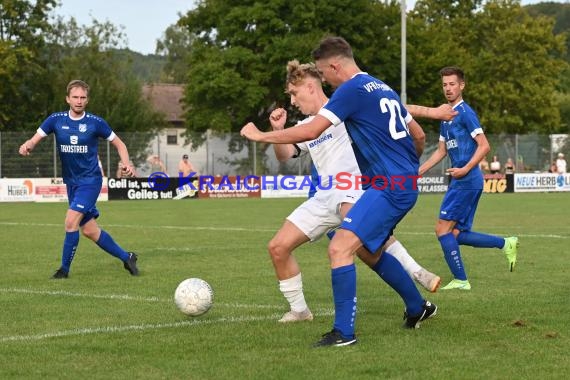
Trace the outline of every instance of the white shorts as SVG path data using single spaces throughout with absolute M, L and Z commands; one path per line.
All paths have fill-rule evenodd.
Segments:
M 317 240 L 328 231 L 337 227 L 341 224 L 342 220 L 340 209 L 342 203 L 349 203 L 353 204 L 359 199 L 363 192 L 362 190 L 338 190 L 325 190 L 317 191 L 314 197 L 307 200 L 294 210 L 286 219 L 296 226 L 312 241 Z

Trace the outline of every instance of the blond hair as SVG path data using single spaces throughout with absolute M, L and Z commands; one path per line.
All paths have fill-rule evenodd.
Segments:
M 287 62 L 287 69 L 286 86 L 290 84 L 297 85 L 301 83 L 305 79 L 308 77 L 314 78 L 320 82 L 321 81 L 321 77 L 314 63 L 307 63 L 301 64 L 297 59 Z

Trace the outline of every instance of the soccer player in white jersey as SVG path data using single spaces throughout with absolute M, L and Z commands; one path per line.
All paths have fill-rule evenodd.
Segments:
M 95 242 L 99 247 L 111 255 L 121 260 L 125 269 L 133 276 L 138 276 L 137 257 L 135 253 L 126 251 L 117 244 L 109 234 L 98 226 L 96 219 L 100 214 L 95 205 L 102 186 L 102 175 L 98 158 L 98 143 L 100 138 L 108 140 L 117 150 L 123 165 L 123 172 L 130 177 L 136 173 L 130 162 L 127 148 L 121 139 L 114 133 L 105 120 L 85 111 L 89 98 L 89 86 L 82 80 L 74 80 L 68 83 L 66 101 L 70 107 L 68 111 L 53 113 L 41 124 L 34 136 L 20 146 L 19 153 L 24 156 L 28 156 L 42 139 L 51 133 L 55 135 L 57 149 L 62 165 L 62 177 L 66 185 L 69 205 L 65 220 L 65 236 L 63 245 L 61 266 L 51 278 L 58 279 L 68 278 L 71 264 L 79 242 L 79 228 L 83 235 Z
M 383 82 L 361 71 L 354 59 L 350 45 L 342 37 L 326 37 L 313 52 L 315 63 L 322 77 L 336 89 L 329 101 L 312 120 L 302 125 L 278 131 L 260 132 L 251 122 L 242 128 L 241 134 L 251 140 L 272 143 L 297 143 L 318 138 L 330 125 L 339 126 L 343 121 L 353 143 L 353 147 L 361 173 L 370 180 L 369 186 L 349 211 L 329 245 L 328 253 L 330 262 L 335 314 L 333 329 L 315 343 L 315 347 L 330 346 L 347 346 L 356 343 L 355 322 L 357 312 L 356 277 L 354 254 L 362 246 L 377 255 L 399 222 L 415 204 L 418 194 L 417 184 L 419 160 L 414 142 L 409 132 L 410 128 L 421 128 L 408 112 L 395 92 Z M 378 263 L 380 271 L 384 273 L 393 288 L 397 288 L 406 305 L 405 327 L 415 328 L 424 319 L 435 312 L 437 306 L 425 301 L 400 263 L 392 255 L 381 255 Z
M 450 104 L 458 113 L 454 120 L 441 122 L 438 149 L 421 166 L 419 171 L 422 175 L 448 155 L 451 161 L 451 167 L 447 171 L 451 177 L 451 181 L 440 208 L 438 221 L 436 227 L 436 233 L 444 254 L 445 259 L 454 277 L 452 281 L 441 289 L 471 290 L 471 286 L 467 278 L 460 252 L 459 245 L 466 245 L 481 248 L 495 248 L 502 249 L 508 261 L 510 270 L 513 270 L 516 263 L 518 238 L 514 237 L 505 238 L 471 231 L 476 209 L 483 190 L 483 176 L 478 164 L 491 149 L 476 114 L 470 106 L 463 101 L 462 94 L 465 84 L 463 71 L 457 67 L 445 67 L 440 72 L 444 94 Z
M 335 176 L 339 173 L 350 173 L 356 176 L 361 174 L 345 127 L 342 123 L 335 127 L 331 126 L 315 140 L 294 144 L 273 144 L 277 159 L 284 161 L 308 152 L 310 155 L 317 174 L 316 194 L 299 206 L 289 215 L 281 228 L 269 243 L 268 248 L 279 282 L 279 288 L 290 305 L 290 309 L 278 322 L 293 322 L 314 319 L 304 297 L 302 275 L 298 264 L 292 253 L 295 248 L 309 241 L 316 241 L 329 230 L 337 228 L 350 208 L 362 194 L 360 187 L 343 190 L 335 188 L 339 183 Z M 286 92 L 290 95 L 291 104 L 299 109 L 304 115 L 316 115 L 328 100 L 323 91 L 320 75 L 314 64 L 301 64 L 296 59 L 287 64 Z M 391 236 L 384 248 L 384 254 L 390 254 L 400 261 L 407 273 L 430 292 L 435 292 L 441 281 L 440 277 L 422 268 L 408 253 L 402 244 Z M 270 114 L 270 122 L 273 130 L 283 130 L 288 116 L 283 108 L 277 108 Z M 358 252 L 359 257 L 373 270 L 377 270 L 378 255 L 373 256 L 364 249 Z M 310 121 L 313 116 L 309 116 L 299 124 Z M 382 272 L 377 274 L 383 278 Z M 422 131 L 420 139 L 424 136 Z

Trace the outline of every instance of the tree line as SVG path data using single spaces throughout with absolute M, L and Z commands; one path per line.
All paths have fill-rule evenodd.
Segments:
M 201 0 L 166 31 L 157 46 L 157 55 L 144 59 L 165 71 L 159 75 L 163 80 L 185 84 L 186 128 L 196 137 L 209 129 L 219 132 L 237 132 L 247 120 L 265 125 L 268 114 L 276 105 L 290 107 L 284 91 L 285 64 L 292 58 L 309 62 L 311 50 L 324 35 L 341 35 L 351 43 L 360 66 L 400 92 L 400 1 L 348 0 L 306 0 L 301 2 L 277 0 L 241 0 L 235 1 Z M 570 4 L 553 4 L 522 7 L 518 0 L 419 0 L 407 16 L 407 97 L 410 104 L 437 105 L 443 102 L 438 72 L 442 66 L 459 65 L 466 71 L 468 85 L 464 96 L 478 113 L 487 133 L 568 133 L 570 117 L 570 76 L 567 31 Z M 66 83 L 73 78 L 82 78 L 92 85 L 90 111 L 104 116 L 117 132 L 152 131 L 165 125 L 163 116 L 153 111 L 141 93 L 142 82 L 133 69 L 142 72 L 141 57 L 125 53 L 125 38 L 121 29 L 109 23 L 93 20 L 92 25 L 80 26 L 74 19 L 66 20 L 53 16 L 58 0 L 3 0 L 0 6 L 0 130 L 34 130 L 45 117 L 54 111 L 66 108 L 64 93 Z M 229 148 L 241 151 L 243 141 L 236 139 Z M 164 65 L 156 63 L 158 56 L 164 57 Z M 427 128 L 437 129 L 436 124 L 426 123 Z M 565 15 L 566 24 L 555 17 Z

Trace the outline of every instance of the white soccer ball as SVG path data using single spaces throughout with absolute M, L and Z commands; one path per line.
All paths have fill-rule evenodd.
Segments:
M 181 282 L 176 289 L 174 295 L 175 304 L 182 313 L 189 316 L 198 316 L 204 314 L 211 308 L 213 301 L 213 291 L 210 285 L 204 280 L 197 278 L 190 278 Z

